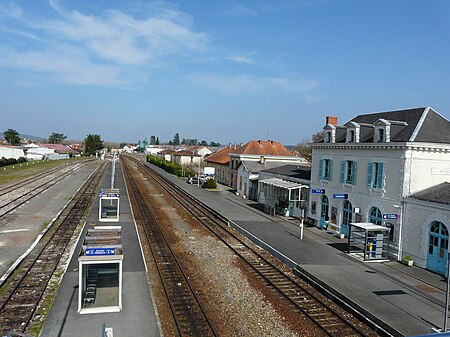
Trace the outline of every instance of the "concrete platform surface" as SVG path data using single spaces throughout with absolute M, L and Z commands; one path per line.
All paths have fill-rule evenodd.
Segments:
M 365 263 L 354 258 L 345 253 L 346 240 L 337 238 L 333 234 L 315 227 L 305 227 L 303 241 L 299 239 L 299 221 L 271 216 L 260 211 L 257 203 L 237 196 L 223 186 L 219 186 L 220 191 L 210 191 L 188 184 L 184 180 L 165 174 L 171 180 L 185 189 L 194 196 L 287 257 L 295 263 L 298 269 L 304 270 L 325 285 L 336 291 L 391 327 L 401 335 L 408 336 L 431 333 L 433 328 L 443 328 L 446 282 L 444 278 L 420 268 L 405 266 L 396 261 L 381 263 Z
M 55 301 L 47 319 L 44 324 L 41 336 L 50 337 L 73 337 L 77 336 L 102 337 L 102 323 L 108 328 L 112 328 L 113 336 L 144 336 L 155 337 L 161 335 L 158 321 L 147 281 L 146 271 L 133 220 L 120 164 L 116 164 L 115 187 L 120 189 L 120 222 L 98 222 L 98 198 L 94 204 L 87 220 L 87 224 L 106 225 L 120 225 L 122 229 L 123 252 L 124 256 L 123 265 L 123 311 L 112 313 L 78 314 L 78 255 L 87 227 L 86 225 L 84 229 L 57 294 Z M 111 183 L 110 165 L 102 182 L 102 188 L 109 188 Z

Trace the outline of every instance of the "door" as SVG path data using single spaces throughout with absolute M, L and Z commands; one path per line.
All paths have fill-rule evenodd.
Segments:
M 349 225 L 352 221 L 352 204 L 347 200 L 346 200 L 343 205 L 342 221 L 341 226 L 341 234 L 344 234 L 346 238 L 347 236 L 348 238 L 349 230 Z
M 329 201 L 327 196 L 325 194 L 323 197 L 322 195 L 321 206 L 320 227 L 323 228 L 327 228 L 328 224 L 329 223 L 325 222 L 329 220 Z
M 447 255 L 448 249 L 448 232 L 447 228 L 443 223 L 435 221 L 431 225 L 429 235 L 429 243 L 427 263 L 427 269 L 442 275 L 446 274 Z

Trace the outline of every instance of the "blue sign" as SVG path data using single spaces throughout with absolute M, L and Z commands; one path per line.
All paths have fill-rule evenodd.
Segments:
M 383 219 L 396 219 L 394 220 L 398 219 L 398 214 L 383 214 Z
M 344 194 L 340 193 L 342 194 L 333 194 L 333 199 L 348 199 L 348 194 Z
M 312 194 L 325 194 L 325 190 L 323 189 L 312 189 Z
M 115 249 L 113 248 L 86 248 L 86 252 L 85 255 L 88 256 L 98 256 L 111 255 L 115 255 Z

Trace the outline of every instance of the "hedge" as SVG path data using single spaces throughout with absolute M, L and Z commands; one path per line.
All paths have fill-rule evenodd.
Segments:
M 147 156 L 147 162 L 148 162 L 159 167 L 163 169 L 167 172 L 177 176 L 179 177 L 184 175 L 185 176 L 194 176 L 195 172 L 191 169 L 183 169 L 183 168 L 180 164 L 169 162 L 164 159 L 154 156 Z

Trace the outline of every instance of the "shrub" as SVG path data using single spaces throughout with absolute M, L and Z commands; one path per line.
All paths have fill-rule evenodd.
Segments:
M 204 188 L 212 189 L 217 188 L 217 184 L 215 180 L 211 179 L 209 179 L 205 181 L 202 186 Z

